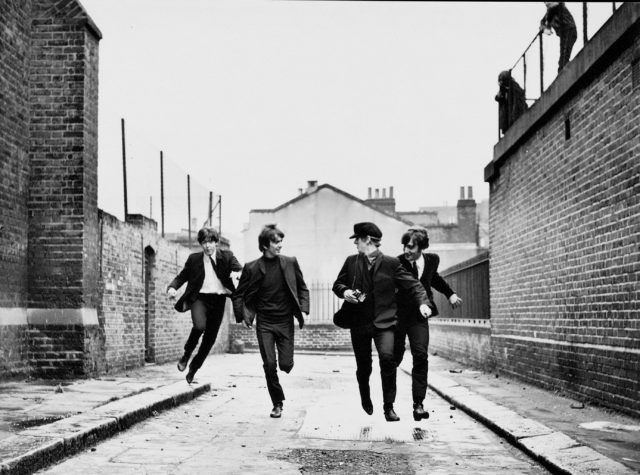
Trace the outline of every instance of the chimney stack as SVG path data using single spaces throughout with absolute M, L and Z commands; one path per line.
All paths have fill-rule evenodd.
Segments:
M 317 180 L 308 180 L 307 183 L 307 189 L 305 190 L 307 193 L 312 192 L 317 188 Z
M 387 188 L 376 188 L 368 187 L 368 197 L 365 201 L 366 204 L 373 206 L 386 213 L 396 213 L 395 207 L 396 205 L 393 195 L 393 186 L 389 186 L 387 194 Z

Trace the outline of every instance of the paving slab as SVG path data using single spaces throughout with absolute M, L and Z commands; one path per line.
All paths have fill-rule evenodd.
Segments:
M 304 443 L 301 447 L 317 450 L 337 442 L 341 449 L 372 450 L 373 445 L 386 440 L 397 453 L 405 449 L 421 455 L 412 462 L 416 473 L 451 473 L 450 468 L 436 461 L 450 459 L 452 453 L 460 453 L 460 472 L 470 472 L 488 464 L 501 470 L 509 468 L 498 453 L 478 449 L 480 441 L 456 416 L 455 408 L 464 411 L 558 473 L 583 474 L 617 474 L 640 473 L 640 444 L 637 420 L 588 406 L 583 410 L 571 409 L 577 402 L 509 379 L 466 368 L 438 357 L 431 357 L 427 408 L 433 417 L 418 424 L 412 420 L 410 385 L 399 386 L 396 410 L 401 417 L 401 422 L 387 423 L 382 416 L 381 395 L 375 394 L 373 417 L 360 410 L 357 395 L 343 405 L 320 400 L 310 405 L 310 395 L 326 390 L 342 378 L 347 378 L 346 388 L 354 388 L 353 360 L 320 353 L 306 357 L 306 369 L 282 377 L 301 381 L 307 396 L 296 401 L 295 396 L 285 402 L 285 414 L 292 424 L 283 426 L 284 431 Z M 255 412 L 256 397 L 261 408 L 253 417 L 263 417 L 270 409 L 265 402 L 264 378 L 254 367 L 260 355 L 212 355 L 205 364 L 201 379 L 188 386 L 173 363 L 142 368 L 115 377 L 50 384 L 34 381 L 0 383 L 0 473 L 28 473 L 92 445 L 145 419 L 153 421 L 163 410 L 186 403 L 197 397 L 206 399 L 208 412 L 192 416 L 208 425 L 224 414 L 224 436 L 262 439 L 269 436 L 264 429 L 247 418 L 247 410 Z M 191 429 L 156 426 L 153 435 L 145 434 L 138 451 L 115 450 L 110 456 L 120 459 L 119 469 L 139 474 L 140 466 L 135 462 L 140 450 L 161 445 L 174 438 L 173 431 Z M 144 470 L 148 473 L 167 473 L 167 462 L 183 455 L 192 462 L 195 456 L 186 444 L 176 444 L 174 449 L 164 452 Z M 191 439 L 208 445 L 220 445 L 223 435 L 192 432 Z M 270 474 L 274 468 L 285 473 L 295 473 L 295 467 L 282 461 L 269 460 L 261 469 Z M 216 371 L 216 358 L 228 367 L 227 374 Z M 400 371 L 410 374 L 410 358 L 405 358 Z M 237 401 L 250 393 L 251 408 Z M 219 458 L 229 457 L 228 466 L 232 464 L 232 455 L 222 453 Z M 439 427 L 455 428 L 459 430 L 442 430 L 434 437 Z M 439 393 L 444 399 L 434 398 L 433 393 Z
M 616 473 L 623 474 L 640 473 L 640 431 L 636 430 L 640 420 L 598 407 L 591 407 L 557 393 L 541 389 L 501 375 L 482 372 L 455 362 L 435 356 L 430 356 L 429 388 L 471 415 L 556 472 L 570 474 L 603 474 Z M 410 375 L 410 362 L 405 357 L 400 369 Z M 601 429 L 588 431 L 589 427 Z
M 71 400 L 76 400 L 86 395 L 79 407 L 86 411 L 45 424 L 28 428 L 0 439 L 0 475 L 29 473 L 80 451 L 166 409 L 185 403 L 210 390 L 210 383 L 188 385 L 185 381 L 181 381 L 147 390 L 148 386 L 128 386 L 129 393 L 121 391 L 104 391 L 104 384 L 93 385 L 94 392 L 86 390 L 92 383 L 87 384 L 82 391 L 75 391 Z M 51 418 L 53 414 L 70 413 L 65 410 L 72 405 L 68 402 L 64 407 L 64 412 L 60 408 L 48 409 L 61 399 L 57 393 L 36 408 L 41 413 Z M 113 402 L 111 394 L 117 394 L 121 396 Z
M 557 468 L 560 473 L 573 474 L 630 475 L 637 473 L 621 464 L 608 458 L 592 449 L 581 444 L 563 433 L 554 432 L 549 434 L 522 439 L 519 443 L 535 458 L 546 464 Z

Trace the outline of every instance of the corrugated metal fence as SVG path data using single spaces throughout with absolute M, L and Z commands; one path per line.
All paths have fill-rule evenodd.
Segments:
M 434 290 L 434 300 L 442 317 L 473 319 L 486 319 L 490 318 L 489 295 L 489 253 L 485 252 L 440 272 L 440 274 L 450 286 L 463 301 L 463 305 L 456 309 L 452 309 L 446 297 Z

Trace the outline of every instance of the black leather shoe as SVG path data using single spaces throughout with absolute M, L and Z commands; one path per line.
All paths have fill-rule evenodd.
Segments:
M 398 415 L 395 412 L 392 406 L 388 407 L 385 407 L 384 412 L 384 414 L 386 421 L 391 422 L 399 421 L 400 419 Z
M 177 365 L 178 370 L 181 372 L 185 370 L 189 360 L 189 358 L 187 355 L 183 355 L 180 359 Z
M 195 375 L 195 371 L 191 369 L 190 369 L 187 374 L 186 377 L 186 381 L 190 384 L 192 383 Z
M 413 406 L 413 417 L 415 421 L 419 421 L 423 419 L 428 419 L 429 417 L 429 412 L 424 410 L 423 405 L 421 404 L 415 403 Z
M 274 405 L 274 406 L 270 414 L 270 417 L 273 418 L 280 418 L 282 414 L 283 407 L 281 403 Z
M 367 401 L 362 401 L 362 407 L 365 412 L 369 415 L 372 415 L 374 411 L 373 405 L 370 399 Z

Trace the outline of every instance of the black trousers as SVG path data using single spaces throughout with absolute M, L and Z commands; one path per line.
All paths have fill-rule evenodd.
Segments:
M 222 320 L 225 308 L 226 296 L 219 294 L 199 294 L 197 300 L 191 305 L 191 313 L 193 324 L 191 332 L 184 347 L 185 355 L 190 357 L 197 345 L 202 334 L 202 340 L 198 352 L 189 365 L 191 371 L 197 371 L 202 365 L 209 353 L 216 339 Z
M 405 350 L 406 337 L 408 336 L 413 361 L 412 374 L 412 395 L 414 403 L 422 404 L 426 394 L 428 373 L 428 358 L 429 328 L 427 320 L 406 325 L 400 324 L 396 329 L 395 335 L 394 358 L 398 367 L 402 361 Z
M 256 320 L 256 330 L 260 353 L 263 361 L 263 365 L 268 391 L 273 405 L 281 403 L 285 400 L 284 393 L 277 374 L 277 368 L 287 373 L 291 371 L 294 365 L 294 326 L 293 317 L 287 317 L 286 320 L 274 323 L 266 318 L 262 317 L 258 314 Z
M 560 53 L 559 60 L 558 73 L 570 60 L 571 52 L 574 45 L 577 39 L 577 33 L 576 29 L 570 29 L 565 31 L 564 31 L 559 35 L 560 39 Z
M 372 323 L 365 326 L 351 328 L 351 340 L 356 360 L 356 375 L 362 400 L 365 401 L 370 399 L 369 379 L 372 372 L 372 340 L 375 344 L 379 359 L 383 397 L 383 401 L 385 405 L 394 403 L 396 395 L 396 370 L 397 366 L 394 359 L 394 328 L 378 329 Z

